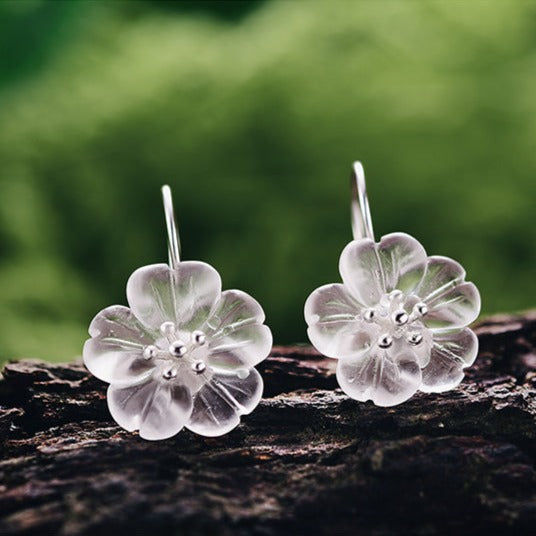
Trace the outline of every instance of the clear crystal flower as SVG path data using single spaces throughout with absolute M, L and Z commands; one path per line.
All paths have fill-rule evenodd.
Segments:
M 262 378 L 254 367 L 268 356 L 272 343 L 271 331 L 263 322 L 265 317 L 261 306 L 250 295 L 238 290 L 221 291 L 221 280 L 217 270 L 202 262 L 182 261 L 173 271 L 166 263 L 141 267 L 131 275 L 127 285 L 127 297 L 130 307 L 111 306 L 98 313 L 89 327 L 90 338 L 84 345 L 83 356 L 85 365 L 97 378 L 110 383 L 107 393 L 109 411 L 118 424 L 129 431 L 138 430 L 142 438 L 155 440 L 171 437 L 185 427 L 200 435 L 215 436 L 227 433 L 239 424 L 241 414 L 249 414 L 260 402 L 263 386 Z
M 109 384 L 107 397 L 110 413 L 119 425 L 129 431 L 139 430 L 140 437 L 150 440 L 165 439 L 176 434 L 184 427 L 202 436 L 220 436 L 239 425 L 241 415 L 248 414 L 260 403 L 263 387 L 262 378 L 254 367 L 268 356 L 272 345 L 271 330 L 264 323 L 265 315 L 259 303 L 241 290 L 221 290 L 221 279 L 217 271 L 206 263 L 195 261 L 180 261 L 169 187 L 163 187 L 169 236 L 170 264 L 155 264 L 139 268 L 130 277 L 127 284 L 127 297 L 130 308 L 117 305 L 101 310 L 88 327 L 91 338 L 84 344 L 83 360 L 90 372 Z
M 478 339 L 467 326 L 477 318 L 480 310 L 480 295 L 474 284 L 465 281 L 465 271 L 457 262 L 447 257 L 435 256 L 428 257 L 422 245 L 408 234 L 396 233 L 385 235 L 378 244 L 374 242 L 364 182 L 361 165 L 356 163 L 356 178 L 361 179 L 360 206 L 354 204 L 354 235 L 366 234 L 370 237 L 356 239 L 345 247 L 340 257 L 339 268 L 343 283 L 328 284 L 313 291 L 306 302 L 304 311 L 310 340 L 317 349 L 328 357 L 338 358 L 337 379 L 344 392 L 358 401 L 372 400 L 378 406 L 393 406 L 410 398 L 416 391 L 433 392 L 447 391 L 457 386 L 464 376 L 464 369 L 474 362 L 478 349 Z

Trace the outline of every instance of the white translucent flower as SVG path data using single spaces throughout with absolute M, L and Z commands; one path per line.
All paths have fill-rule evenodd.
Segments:
M 93 320 L 89 329 L 90 339 L 86 341 L 83 352 L 84 364 L 95 376 L 110 384 L 107 395 L 110 412 L 118 424 L 129 431 L 139 430 L 140 437 L 152 440 L 165 439 L 178 433 L 184 427 L 203 436 L 217 436 L 227 433 L 239 424 L 241 415 L 250 413 L 260 401 L 263 388 L 262 378 L 254 367 L 268 356 L 272 345 L 272 334 L 264 323 L 265 316 L 261 306 L 250 295 L 238 290 L 221 291 L 221 280 L 217 270 L 202 262 L 189 261 L 178 263 L 174 270 L 164 263 L 141 267 L 132 274 L 127 284 L 127 296 L 130 307 L 112 306 L 101 311 Z
M 473 363 L 477 354 L 478 342 L 474 333 L 466 327 L 477 318 L 480 310 L 480 295 L 474 284 L 465 281 L 465 271 L 458 263 L 447 257 L 434 256 L 428 257 L 422 245 L 414 238 L 404 233 L 394 233 L 383 236 L 379 244 L 367 238 L 352 241 L 344 249 L 340 258 L 339 269 L 344 284 L 329 284 L 316 289 L 305 302 L 305 313 L 310 340 L 317 349 L 328 357 L 338 358 L 337 377 L 342 390 L 351 397 L 361 401 L 371 400 L 378 406 L 392 406 L 408 400 L 418 389 L 425 392 L 442 392 L 453 388 L 459 384 L 464 375 L 463 369 Z

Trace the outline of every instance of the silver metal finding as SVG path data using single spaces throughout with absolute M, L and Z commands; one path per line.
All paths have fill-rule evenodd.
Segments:
M 378 346 L 383 349 L 386 349 L 391 347 L 393 343 L 393 341 L 392 337 L 388 334 L 383 334 L 379 339 Z
M 366 187 L 364 171 L 362 164 L 357 160 L 353 165 L 353 171 L 351 179 L 351 210 L 352 228 L 354 240 L 358 240 L 364 238 L 368 238 L 374 240 L 374 236 L 372 223 L 369 205 L 366 191 Z
M 171 190 L 168 185 L 164 185 L 161 190 L 162 192 L 165 215 L 168 238 L 168 246 L 169 264 L 172 269 L 176 269 L 180 261 L 180 243 L 174 216 L 173 204 Z

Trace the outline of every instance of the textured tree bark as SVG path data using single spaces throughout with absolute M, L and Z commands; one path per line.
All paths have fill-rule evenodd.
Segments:
M 206 439 L 185 431 L 165 442 L 147 442 L 118 428 L 108 414 L 105 397 L 106 385 L 90 376 L 80 364 L 55 365 L 34 361 L 23 361 L 6 365 L 0 385 L 0 535 L 59 533 L 65 535 L 154 533 L 225 535 L 287 535 L 496 534 L 536 534 L 536 312 L 516 317 L 492 317 L 477 328 L 481 346 L 479 358 L 457 391 L 439 395 L 418 395 L 402 406 L 386 409 L 350 400 L 336 388 L 333 360 L 323 359 L 309 347 L 278 347 L 260 368 L 265 380 L 265 397 L 258 408 L 235 431 L 221 438 Z

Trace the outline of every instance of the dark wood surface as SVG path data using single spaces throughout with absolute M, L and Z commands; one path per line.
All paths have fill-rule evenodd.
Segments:
M 223 438 L 206 439 L 185 431 L 163 442 L 146 442 L 116 426 L 108 414 L 105 397 L 106 385 L 90 376 L 80 364 L 55 365 L 26 360 L 6 365 L 0 384 L 0 534 L 84 534 L 284 535 L 505 534 L 536 534 L 536 311 L 522 316 L 493 317 L 481 323 L 477 330 L 481 346 L 479 358 L 457 390 L 441 395 L 418 395 L 405 404 L 387 409 L 352 401 L 337 389 L 333 360 L 323 359 L 309 347 L 275 347 L 269 359 L 259 368 L 265 379 L 265 398 L 254 413 L 245 417 L 238 428 Z

